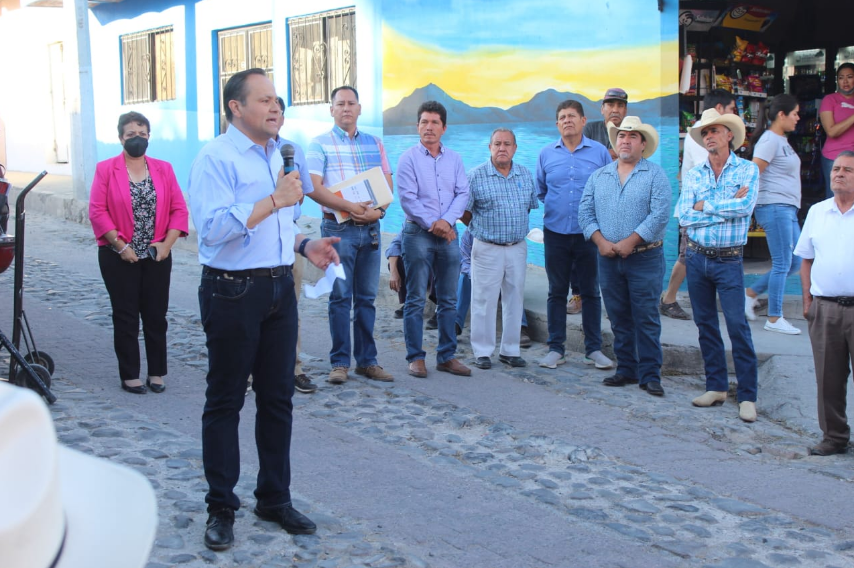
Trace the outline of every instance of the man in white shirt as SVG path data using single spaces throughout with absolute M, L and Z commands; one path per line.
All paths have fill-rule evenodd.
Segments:
M 659 302 L 659 310 L 662 315 L 675 319 L 687 320 L 692 318 L 681 308 L 676 299 L 676 295 L 686 276 L 685 253 L 687 238 L 684 228 L 680 228 L 679 255 L 673 267 L 667 289 Z M 681 172 L 681 180 L 685 180 L 689 171 L 695 167 L 701 165 L 707 158 L 708 152 L 690 136 L 686 136 L 684 140 L 683 158 Z M 714 89 L 703 98 L 704 109 L 714 108 L 721 114 L 736 114 L 736 99 L 732 92 L 721 89 Z
M 816 372 L 819 423 L 823 434 L 823 441 L 808 449 L 811 455 L 825 456 L 847 452 L 850 433 L 846 415 L 846 395 L 848 378 L 850 374 L 849 361 L 854 360 L 854 250 L 850 247 L 854 238 L 854 152 L 846 151 L 839 154 L 831 168 L 831 187 L 834 197 L 813 205 L 810 209 L 794 253 L 802 258 L 801 275 L 804 314 L 807 319 Z

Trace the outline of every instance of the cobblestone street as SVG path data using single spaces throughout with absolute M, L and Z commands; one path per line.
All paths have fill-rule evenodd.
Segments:
M 764 415 L 753 425 L 739 421 L 733 395 L 722 408 L 694 409 L 689 401 L 703 390 L 703 380 L 694 376 L 665 377 L 666 397 L 651 397 L 636 387 L 609 389 L 600 383 L 609 373 L 584 365 L 582 353 L 569 353 L 566 364 L 552 371 L 535 365 L 547 350 L 541 342 L 522 352 L 530 366 L 516 370 L 499 364 L 464 379 L 433 371 L 436 331 L 424 332 L 430 377 L 421 380 L 406 375 L 401 321 L 393 318 L 392 296 L 386 289 L 378 305 L 377 331 L 380 363 L 396 376 L 394 384 L 376 383 L 354 376 L 341 387 L 325 383 L 329 342 L 325 301 L 301 300 L 304 367 L 320 386 L 316 395 L 295 395 L 292 486 L 296 507 L 318 523 L 317 535 L 293 537 L 251 513 L 257 460 L 253 441 L 254 395 L 249 393 L 241 424 L 242 476 L 237 492 L 243 502 L 235 525 L 236 545 L 229 551 L 215 554 L 203 546 L 206 486 L 201 464 L 200 421 L 207 360 L 195 296 L 199 269 L 194 253 L 176 248 L 169 320 L 170 370 L 164 395 L 133 396 L 119 390 L 112 345 L 109 303 L 98 270 L 90 228 L 37 213 L 28 216 L 24 305 L 40 347 L 56 359 L 53 389 L 59 400 L 51 409 L 63 444 L 135 468 L 147 476 L 156 489 L 161 522 L 148 568 L 168 566 L 439 567 L 701 566 L 739 568 L 791 566 L 854 567 L 852 456 L 810 457 L 806 450 L 817 434 Z M 11 313 L 12 272 L 0 276 L 1 313 Z M 464 363 L 471 359 L 467 330 L 461 338 L 459 354 Z M 11 329 L 7 314 L 0 323 L 7 334 Z

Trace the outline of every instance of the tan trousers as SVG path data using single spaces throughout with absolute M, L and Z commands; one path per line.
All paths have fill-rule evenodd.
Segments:
M 305 265 L 305 260 L 301 255 L 297 254 L 292 268 L 292 272 L 294 280 L 296 299 L 298 305 L 302 292 L 302 282 Z M 304 373 L 301 364 L 300 354 L 301 348 L 301 340 L 299 328 L 299 314 L 298 316 L 298 324 L 296 348 L 296 355 L 294 373 L 295 377 Z
M 848 443 L 850 434 L 846 413 L 847 385 L 851 367 L 854 362 L 854 306 L 843 306 L 831 301 L 815 298 L 810 307 L 808 314 L 808 326 L 816 371 L 819 423 L 825 439 L 837 444 L 843 445 Z

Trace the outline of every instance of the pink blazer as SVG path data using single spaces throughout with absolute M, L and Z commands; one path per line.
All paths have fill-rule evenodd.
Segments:
M 104 235 L 112 230 L 117 230 L 119 238 L 126 242 L 131 242 L 134 230 L 134 219 L 130 194 L 128 174 L 124 159 L 124 154 L 98 163 L 89 199 L 89 218 L 99 246 L 109 244 Z M 188 212 L 185 201 L 171 165 L 167 162 L 145 156 L 155 191 L 157 200 L 156 204 L 153 242 L 160 242 L 164 240 L 167 232 L 172 229 L 179 230 L 184 238 L 188 232 Z

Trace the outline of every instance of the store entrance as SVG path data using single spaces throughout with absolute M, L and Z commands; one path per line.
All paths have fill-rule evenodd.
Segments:
M 684 0 L 679 2 L 680 64 L 680 138 L 703 112 L 703 98 L 711 89 L 722 88 L 736 94 L 738 111 L 748 127 L 748 139 L 762 118 L 763 103 L 783 92 L 798 98 L 800 122 L 787 139 L 801 160 L 801 203 L 799 218 L 802 223 L 810 206 L 826 198 L 827 183 L 822 173 L 822 153 L 827 141 L 827 133 L 821 123 L 822 100 L 829 94 L 836 92 L 836 70 L 843 62 L 854 62 L 854 2 L 837 0 L 755 0 L 751 2 Z M 746 258 L 769 259 L 763 228 L 754 223 L 749 234 Z M 739 155 L 751 160 L 746 143 Z

